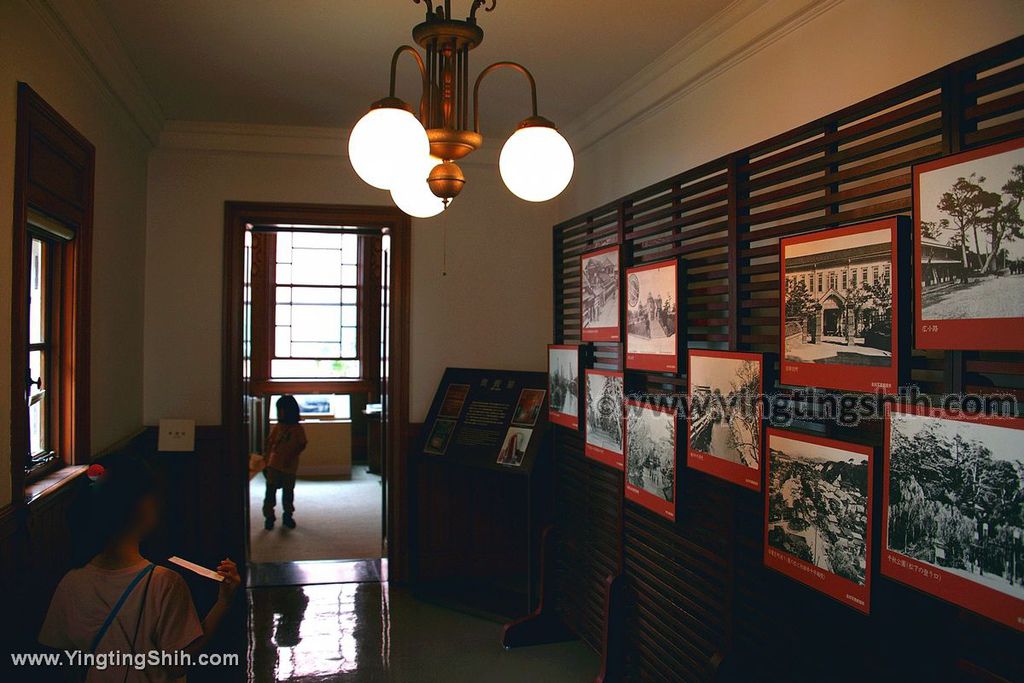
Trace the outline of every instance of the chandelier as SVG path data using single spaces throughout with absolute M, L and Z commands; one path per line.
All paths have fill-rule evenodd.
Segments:
M 413 0 L 426 5 L 426 20 L 413 28 L 413 40 L 426 51 L 425 58 L 415 47 L 404 45 L 395 50 L 391 63 L 389 96 L 375 102 L 352 130 L 349 142 L 349 156 L 355 172 L 369 185 L 390 191 L 395 205 L 413 217 L 426 218 L 440 214 L 460 192 L 467 181 L 457 162 L 481 147 L 479 95 L 482 80 L 498 69 L 512 69 L 522 74 L 530 85 L 533 114 L 522 121 L 502 147 L 498 166 L 504 183 L 513 194 L 527 201 L 542 202 L 558 196 L 570 182 L 574 167 L 573 151 L 551 121 L 538 115 L 536 86 L 532 73 L 516 62 L 497 62 L 482 70 L 470 89 L 469 53 L 483 41 L 483 31 L 477 23 L 476 13 L 489 0 L 473 0 L 466 20 L 451 18 L 451 0 L 444 0 L 444 6 L 434 7 L 434 0 Z M 418 66 L 422 82 L 421 96 L 415 109 L 396 96 L 396 68 L 402 54 L 410 54 Z M 487 12 L 494 10 L 497 0 L 490 0 Z

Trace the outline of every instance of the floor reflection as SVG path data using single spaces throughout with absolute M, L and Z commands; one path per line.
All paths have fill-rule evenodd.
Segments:
M 500 646 L 501 625 L 422 602 L 402 589 L 390 589 L 387 583 L 365 583 L 257 588 L 249 591 L 250 620 L 249 680 L 258 682 L 287 681 L 307 683 L 334 681 L 400 681 L 404 683 L 538 681 L 592 681 L 598 669 L 597 657 L 579 642 L 505 651 Z

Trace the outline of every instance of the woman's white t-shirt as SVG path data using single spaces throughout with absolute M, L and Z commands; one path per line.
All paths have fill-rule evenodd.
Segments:
M 175 654 L 204 634 L 185 581 L 173 570 L 158 566 L 150 573 L 151 579 L 142 578 L 124 603 L 96 649 L 96 654 L 123 653 L 137 656 L 153 652 Z M 67 572 L 57 587 L 39 636 L 40 643 L 58 650 L 89 653 L 93 640 L 112 609 L 133 579 L 148 565 L 147 561 L 137 565 L 115 570 L 103 569 L 90 564 Z M 109 666 L 103 670 L 91 667 L 86 678 L 87 683 L 113 681 L 153 682 L 160 683 L 173 680 L 165 666 L 147 664 L 144 668 Z M 150 583 L 146 592 L 147 579 Z

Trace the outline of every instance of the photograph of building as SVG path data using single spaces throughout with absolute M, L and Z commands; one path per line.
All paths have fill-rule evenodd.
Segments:
M 689 449 L 722 460 L 755 470 L 759 469 L 761 457 L 761 421 L 760 398 L 762 386 L 761 359 L 727 357 L 723 354 L 707 355 L 703 352 L 691 351 L 689 369 L 690 403 L 689 428 Z
M 517 467 L 521 465 L 524 459 L 532 434 L 532 429 L 511 426 L 508 430 L 505 438 L 496 460 L 498 464 Z
M 548 346 L 548 384 L 550 421 L 577 429 L 580 409 L 579 403 L 580 381 L 579 372 L 580 350 L 578 346 Z
M 626 313 L 627 335 L 626 346 L 628 368 L 673 371 L 678 367 L 679 322 L 677 309 L 678 263 L 673 260 L 632 268 L 627 271 L 627 308 Z
M 676 413 L 627 402 L 627 433 L 626 478 L 628 484 L 668 503 L 674 502 L 676 470 Z
M 769 458 L 768 477 L 767 543 L 772 548 L 859 585 L 865 585 L 867 568 L 869 496 L 869 464 L 867 454 L 831 447 L 770 431 L 768 439 Z
M 930 162 L 917 169 L 915 193 L 917 198 L 922 320 L 942 320 L 1024 318 L 1024 220 L 1021 203 L 1024 198 L 1024 144 L 1018 142 L 996 146 L 997 151 L 987 153 L 983 150 Z
M 885 228 L 865 232 L 861 231 L 830 237 L 828 231 L 810 240 L 803 237 L 782 241 L 785 272 L 785 360 L 790 362 L 875 366 L 891 366 L 893 336 L 892 323 L 893 291 L 892 230 Z
M 1019 600 L 1024 600 L 1024 515 L 1024 451 L 1019 419 L 1015 426 L 969 422 L 894 410 L 890 413 L 888 463 L 887 549 L 942 571 Z
M 582 335 L 584 340 L 594 340 L 617 341 L 620 335 L 620 305 L 619 301 L 620 275 L 619 248 L 614 246 L 581 256 L 581 285 Z
M 622 373 L 588 369 L 585 373 L 585 449 L 588 456 L 621 466 L 623 451 L 623 422 L 624 382 Z

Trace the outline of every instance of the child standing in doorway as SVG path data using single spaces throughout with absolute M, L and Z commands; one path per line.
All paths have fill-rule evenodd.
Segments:
M 307 440 L 304 428 L 299 424 L 300 414 L 298 403 L 293 395 L 283 395 L 276 401 L 277 423 L 271 431 L 267 441 L 268 458 L 264 473 L 266 480 L 266 489 L 263 506 L 263 512 L 265 519 L 265 529 L 272 530 L 276 519 L 274 509 L 276 504 L 277 490 L 282 488 L 282 504 L 284 511 L 282 524 L 289 529 L 295 529 L 296 525 L 293 515 L 294 511 L 294 491 L 300 455 L 307 445 Z

